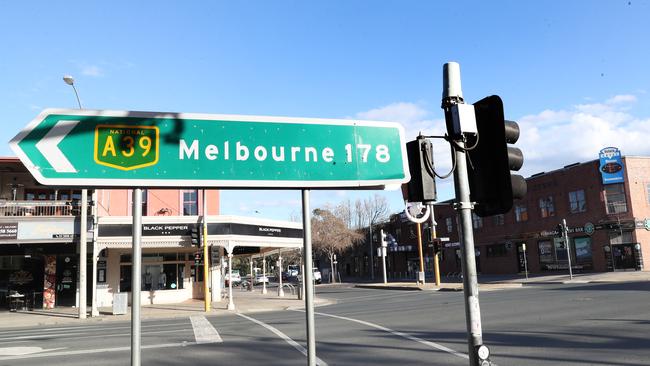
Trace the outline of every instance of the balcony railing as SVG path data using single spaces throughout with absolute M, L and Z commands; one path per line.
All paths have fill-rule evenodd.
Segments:
M 81 205 L 79 201 L 64 201 L 60 200 L 56 201 L 42 201 L 0 201 L 0 216 L 78 216 L 81 212 Z M 92 211 L 90 204 L 88 210 L 89 216 Z

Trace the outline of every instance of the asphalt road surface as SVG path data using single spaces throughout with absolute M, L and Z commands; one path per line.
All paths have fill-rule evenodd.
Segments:
M 627 366 L 650 365 L 650 282 L 632 283 L 535 285 L 517 289 L 480 292 L 484 342 L 490 347 L 493 361 L 498 365 L 622 365 Z M 337 304 L 316 308 L 317 358 L 324 365 L 469 365 L 462 292 L 435 292 L 359 289 L 342 287 L 317 287 L 318 296 L 337 300 Z M 241 315 L 233 314 L 205 317 L 148 320 L 142 322 L 142 365 L 306 365 L 305 314 L 300 310 Z M 0 365 L 130 365 L 130 323 L 106 322 L 92 325 L 37 328 L 0 331 Z

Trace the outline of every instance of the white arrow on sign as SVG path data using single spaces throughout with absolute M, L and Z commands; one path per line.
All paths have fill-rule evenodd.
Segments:
M 65 137 L 80 121 L 66 120 L 60 120 L 55 125 L 35 146 L 43 155 L 56 172 L 69 173 L 74 173 L 78 171 L 73 166 L 58 147 L 58 145 Z

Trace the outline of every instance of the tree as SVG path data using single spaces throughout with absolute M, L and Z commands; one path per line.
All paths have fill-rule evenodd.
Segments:
M 363 222 L 368 222 L 369 232 L 369 247 L 370 269 L 371 279 L 374 279 L 374 261 L 373 232 L 373 225 L 385 220 L 387 218 L 389 211 L 389 206 L 385 197 L 376 194 L 371 199 L 370 197 L 363 201 L 363 212 L 360 214 L 364 217 Z
M 334 269 L 334 255 L 339 254 L 361 240 L 363 236 L 359 233 L 353 230 L 348 228 L 344 220 L 333 214 L 330 210 L 320 209 L 314 209 L 311 223 L 312 229 L 312 244 L 315 250 L 328 257 L 330 262 L 331 270 L 332 282 L 335 282 Z

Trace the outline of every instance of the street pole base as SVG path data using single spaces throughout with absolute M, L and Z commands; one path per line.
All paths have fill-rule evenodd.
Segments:
M 284 297 L 285 296 L 284 292 L 282 288 L 280 288 L 278 292 L 278 296 L 280 297 Z
M 227 310 L 232 311 L 236 310 L 235 309 L 235 305 L 232 301 L 230 302 L 229 303 L 227 307 Z

